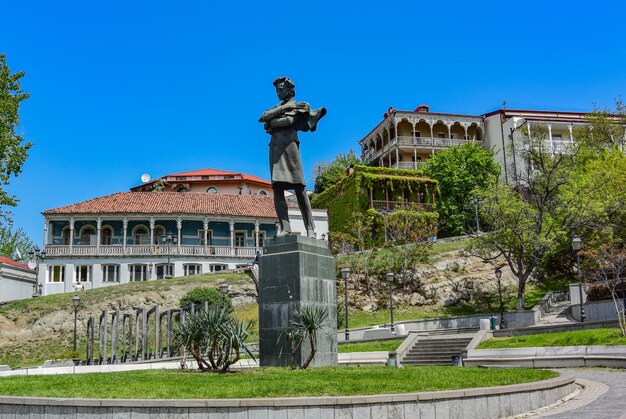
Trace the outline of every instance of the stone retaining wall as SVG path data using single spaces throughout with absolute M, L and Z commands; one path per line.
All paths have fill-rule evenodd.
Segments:
M 573 375 L 563 375 L 553 379 L 537 382 L 507 386 L 418 393 L 361 396 L 329 397 L 272 398 L 262 399 L 166 400 L 74 399 L 0 396 L 0 417 L 71 417 L 90 418 L 113 417 L 117 418 L 154 417 L 167 417 L 172 416 L 186 418 L 226 417 L 255 419 L 259 418 L 347 418 L 447 418 L 451 417 L 472 418 L 497 418 L 515 415 L 549 405 L 573 392 L 576 387 Z

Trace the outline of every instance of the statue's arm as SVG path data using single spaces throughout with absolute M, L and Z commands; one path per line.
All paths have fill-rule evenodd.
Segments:
M 295 110 L 302 109 L 307 111 L 310 109 L 309 105 L 305 102 L 288 102 L 288 103 L 281 105 L 275 107 L 264 112 L 258 122 L 269 122 L 275 119 L 283 116 L 287 113 Z

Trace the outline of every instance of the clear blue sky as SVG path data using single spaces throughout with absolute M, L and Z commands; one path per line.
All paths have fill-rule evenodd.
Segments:
M 588 111 L 596 104 L 605 108 L 626 93 L 626 45 L 623 24 L 626 7 L 623 1 L 561 1 L 489 2 L 447 1 L 339 1 L 293 2 L 248 1 L 232 2 L 110 1 L 4 1 L 0 29 L 0 53 L 4 53 L 12 70 L 27 72 L 21 86 L 32 95 L 22 106 L 20 131 L 34 146 L 20 176 L 12 181 L 9 191 L 21 198 L 13 219 L 37 244 L 41 244 L 44 210 L 128 189 L 139 183 L 142 172 L 154 176 L 209 167 L 244 172 L 268 178 L 267 137 L 257 120 L 262 111 L 277 103 L 272 82 L 278 75 L 287 75 L 296 82 L 297 98 L 329 109 L 315 133 L 301 135 L 303 161 L 310 184 L 314 164 L 358 146 L 357 141 L 379 122 L 387 107 L 410 110 L 422 103 L 430 104 L 432 111 L 479 114 L 499 108 L 505 98 L 510 108 Z

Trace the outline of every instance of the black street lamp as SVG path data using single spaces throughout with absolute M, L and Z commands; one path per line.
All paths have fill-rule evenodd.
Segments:
M 344 280 L 344 286 L 345 308 L 345 320 L 346 324 L 345 331 L 345 341 L 349 340 L 349 328 L 348 297 L 348 280 L 350 276 L 351 270 L 347 267 L 341 268 L 341 274 Z
M 471 197 L 470 200 L 471 204 L 474 206 L 475 212 L 476 229 L 476 233 L 480 233 L 479 219 L 478 214 L 478 208 L 481 202 L 479 198 L 475 197 Z
M 502 275 L 502 271 L 500 267 L 496 267 L 495 271 L 495 275 L 497 279 L 498 287 L 499 298 L 500 316 L 500 329 L 504 329 L 505 328 L 504 317 L 504 310 L 502 296 L 501 279 Z
M 582 241 L 578 236 L 574 236 L 572 240 L 572 248 L 576 256 L 577 268 L 577 272 L 579 283 L 579 294 L 580 304 L 581 322 L 584 322 L 586 317 L 583 302 L 582 277 L 580 267 L 580 253 Z
M 77 347 L 77 314 L 78 308 L 80 304 L 80 299 L 81 299 L 79 295 L 75 295 L 72 297 L 72 301 L 74 309 L 74 338 L 73 345 L 74 353 L 76 353 Z
M 34 269 L 36 273 L 36 278 L 37 284 L 34 288 L 33 296 L 42 296 L 43 284 L 39 282 L 39 265 L 41 260 L 45 259 L 46 253 L 45 251 L 41 251 L 37 246 L 33 251 L 28 252 L 29 259 L 28 265 L 30 269 Z
M 174 236 L 172 232 L 168 232 L 162 236 L 162 240 L 163 244 L 167 244 L 167 263 L 164 274 L 164 278 L 172 278 L 171 260 L 171 243 L 178 244 L 178 237 Z
M 391 327 L 391 333 L 395 331 L 394 321 L 393 304 L 393 284 L 395 275 L 391 272 L 390 272 L 386 274 L 386 278 L 389 283 L 389 288 L 390 308 L 391 324 L 390 329 Z

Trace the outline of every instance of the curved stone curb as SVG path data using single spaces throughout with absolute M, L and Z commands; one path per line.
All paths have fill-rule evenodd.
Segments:
M 449 417 L 451 413 L 461 417 L 484 418 L 509 416 L 533 410 L 550 404 L 566 396 L 575 390 L 575 377 L 569 374 L 543 381 L 497 387 L 488 387 L 442 391 L 410 393 L 354 396 L 245 399 L 86 399 L 0 396 L 0 416 L 52 413 L 68 416 L 93 417 L 113 414 L 117 417 L 130 417 L 137 414 L 173 414 L 191 417 L 197 413 L 205 415 L 213 413 L 230 414 L 241 414 L 246 412 L 249 418 L 272 417 L 277 414 L 302 415 L 307 411 L 317 417 L 342 417 L 346 414 L 350 417 L 400 417 L 413 418 L 426 417 L 430 418 Z

